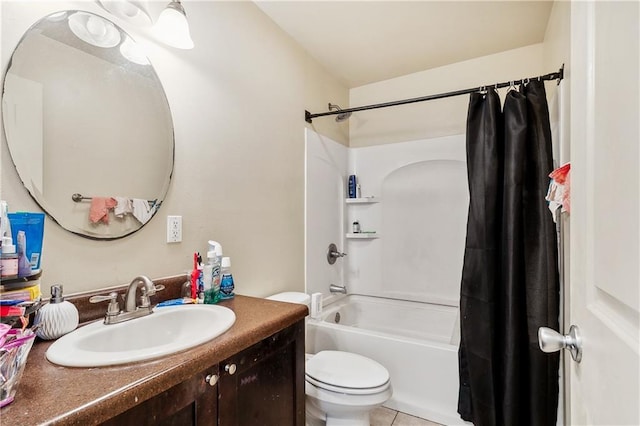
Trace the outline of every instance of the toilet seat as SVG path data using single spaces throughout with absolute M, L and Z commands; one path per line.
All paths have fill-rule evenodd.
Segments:
M 370 395 L 380 393 L 384 391 L 389 388 L 390 383 L 389 381 L 382 385 L 377 387 L 367 388 L 353 388 L 341 387 L 332 385 L 318 381 L 306 375 L 305 380 L 306 382 L 320 389 L 325 390 L 330 392 L 334 392 L 342 394 L 357 395 Z
M 317 387 L 334 392 L 357 395 L 369 395 L 382 392 L 389 387 L 390 378 L 387 370 L 381 365 L 375 361 L 357 354 L 339 351 L 321 351 L 306 362 L 305 380 Z

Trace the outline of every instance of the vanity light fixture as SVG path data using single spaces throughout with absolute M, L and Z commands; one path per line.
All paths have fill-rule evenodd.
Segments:
M 112 23 L 99 16 L 79 11 L 75 13 L 68 18 L 68 25 L 73 34 L 85 42 L 97 47 L 106 48 L 116 47 L 121 41 L 120 33 Z
M 154 32 L 159 39 L 170 46 L 182 49 L 192 49 L 194 44 L 191 38 L 185 11 L 179 0 L 172 0 L 161 13 L 154 27 Z
M 145 6 L 146 0 L 97 0 L 100 5 L 107 11 L 114 15 L 138 26 L 150 26 L 152 22 L 151 18 L 147 12 Z
M 130 61 L 139 65 L 151 65 L 147 57 L 144 52 L 128 35 L 124 35 L 123 41 L 120 45 L 119 49 L 121 54 Z

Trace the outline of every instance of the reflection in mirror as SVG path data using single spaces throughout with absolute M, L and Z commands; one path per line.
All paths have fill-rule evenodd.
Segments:
M 25 187 L 40 206 L 62 227 L 79 235 L 99 239 L 121 238 L 138 230 L 155 214 L 167 192 L 173 168 L 174 142 L 172 119 L 166 97 L 160 81 L 148 59 L 133 39 L 117 26 L 103 17 L 82 11 L 63 11 L 48 16 L 35 23 L 25 34 L 13 53 L 4 81 L 3 108 L 3 123 L 12 160 Z

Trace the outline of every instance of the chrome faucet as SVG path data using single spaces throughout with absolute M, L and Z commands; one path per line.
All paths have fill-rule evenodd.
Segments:
M 330 284 L 329 290 L 331 291 L 329 292 L 334 294 L 337 293 L 347 294 L 347 290 L 346 286 L 341 286 L 333 284 Z
M 134 312 L 140 309 L 147 309 L 151 314 L 151 306 L 149 296 L 155 295 L 156 291 L 156 288 L 152 281 L 146 276 L 138 276 L 132 280 L 126 292 L 125 301 L 125 312 Z M 141 290 L 142 294 L 140 300 L 140 306 L 136 306 L 136 297 L 137 289 L 140 284 L 144 285 Z
M 88 300 L 92 303 L 98 303 L 104 301 L 109 301 L 109 303 L 103 324 L 114 324 L 123 322 L 132 319 L 148 315 L 153 312 L 149 297 L 156 294 L 156 292 L 165 288 L 161 285 L 156 286 L 147 276 L 138 276 L 132 280 L 128 287 L 124 297 L 125 307 L 123 311 L 120 310 L 120 306 L 118 300 L 118 293 L 113 292 L 108 295 L 101 295 L 93 296 Z M 140 301 L 140 305 L 136 305 L 136 298 L 137 290 L 140 284 L 142 284 Z

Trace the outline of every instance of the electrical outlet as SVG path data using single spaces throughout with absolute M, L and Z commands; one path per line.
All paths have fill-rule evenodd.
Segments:
M 176 243 L 182 241 L 182 216 L 167 216 L 167 243 Z

